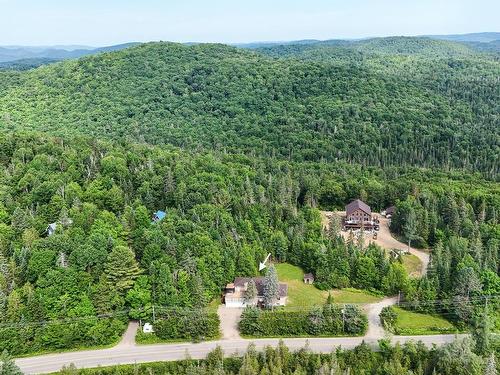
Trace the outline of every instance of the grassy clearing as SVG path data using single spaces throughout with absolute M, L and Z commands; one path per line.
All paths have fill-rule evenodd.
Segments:
M 189 339 L 162 339 L 157 336 L 153 333 L 143 333 L 141 327 L 138 327 L 135 338 L 135 343 L 139 345 L 146 345 L 166 343 L 180 343 L 197 342 Z M 219 340 L 222 337 L 219 331 L 219 335 L 215 337 L 208 338 L 202 342 Z
M 412 254 L 405 254 L 402 258 L 402 262 L 403 266 L 410 277 L 419 277 L 422 273 L 422 263 L 418 257 Z
M 276 267 L 278 274 L 279 280 L 288 284 L 288 300 L 286 309 L 309 308 L 316 305 L 323 305 L 327 297 L 327 293 L 318 289 L 314 286 L 303 282 L 303 278 L 304 272 L 298 267 L 283 263 L 281 264 L 277 264 Z
M 393 308 L 397 315 L 397 320 L 394 329 L 396 334 L 403 335 L 425 335 L 432 334 L 453 333 L 457 332 L 457 328 L 452 323 L 445 319 L 438 316 L 413 312 L 396 307 Z
M 162 339 L 157 336 L 153 333 L 143 333 L 141 327 L 139 327 L 136 333 L 135 339 L 135 343 L 139 345 L 147 345 L 163 343 L 174 343 L 189 342 L 189 340 L 183 339 L 172 339 L 168 340 Z
M 381 296 L 377 296 L 365 291 L 352 288 L 346 288 L 339 290 L 332 290 L 331 293 L 335 303 L 348 303 L 359 304 L 374 303 L 378 302 L 383 299 Z M 328 292 L 325 293 L 328 295 Z
M 313 285 L 303 283 L 303 278 L 304 272 L 298 267 L 285 263 L 275 265 L 280 281 L 288 283 L 288 302 L 285 309 L 310 308 L 319 305 L 323 305 L 328 297 L 329 291 L 322 291 L 318 289 Z M 351 288 L 339 290 L 334 290 L 330 291 L 335 303 L 372 303 L 380 301 L 381 297 L 370 294 L 367 292 Z

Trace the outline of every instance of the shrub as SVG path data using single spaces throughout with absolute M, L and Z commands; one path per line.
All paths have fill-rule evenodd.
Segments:
M 351 305 L 339 306 L 331 304 L 327 304 L 321 308 L 316 308 L 310 311 L 288 311 L 284 310 L 262 311 L 256 308 L 248 308 L 244 310 L 239 325 L 240 332 L 245 335 L 250 335 L 260 337 L 293 336 L 330 336 L 346 334 L 352 335 L 356 335 L 364 333 L 367 327 L 367 319 L 358 307 Z
M 396 324 L 397 318 L 397 314 L 392 306 L 388 306 L 384 307 L 379 315 L 382 323 L 386 329 L 392 332 L 394 332 L 395 322 Z
M 189 339 L 194 341 L 198 341 L 209 338 L 216 338 L 219 334 L 219 328 L 220 322 L 217 314 L 213 312 L 208 312 L 204 310 L 188 311 L 179 309 L 163 315 L 155 322 L 154 327 L 155 335 L 164 340 L 175 339 Z
M 21 327 L 0 329 L 0 351 L 7 350 L 13 355 L 17 355 L 43 351 L 50 351 L 60 349 L 65 349 L 78 348 L 86 346 L 98 346 L 111 344 L 116 341 L 123 331 L 125 327 L 125 323 L 119 319 L 98 319 L 93 316 L 87 319 L 74 322 L 68 322 L 58 321 L 50 322 L 44 325 L 26 325 Z

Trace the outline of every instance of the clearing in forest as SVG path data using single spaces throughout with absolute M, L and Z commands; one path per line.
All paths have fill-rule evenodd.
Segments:
M 365 304 L 377 302 L 381 300 L 381 298 L 360 290 L 349 288 L 339 290 L 323 291 L 318 289 L 313 285 L 309 284 L 305 284 L 303 280 L 304 274 L 303 270 L 299 267 L 286 263 L 275 264 L 278 272 L 279 280 L 288 284 L 288 301 L 285 309 L 308 309 L 314 306 L 322 305 L 325 303 L 329 293 L 331 293 L 335 303 L 348 303 Z
M 401 242 L 392 236 L 389 227 L 390 222 L 389 219 L 383 217 L 379 217 L 380 223 L 380 229 L 377 233 L 377 237 L 375 240 L 372 233 L 366 232 L 365 234 L 364 245 L 367 246 L 371 243 L 375 243 L 384 249 L 389 251 L 395 249 L 404 251 L 408 251 L 408 245 Z M 410 276 L 415 277 L 423 276 L 426 272 L 430 260 L 429 251 L 412 248 L 410 248 L 409 253 L 414 256 L 407 259 L 403 258 L 403 264 L 407 269 Z M 341 217 L 345 215 L 345 211 L 338 211 L 334 212 L 328 211 L 321 211 L 322 223 L 324 228 L 327 229 L 329 225 L 329 217 L 334 214 L 335 214 Z M 345 240 L 347 240 L 350 232 L 344 231 L 339 232 Z

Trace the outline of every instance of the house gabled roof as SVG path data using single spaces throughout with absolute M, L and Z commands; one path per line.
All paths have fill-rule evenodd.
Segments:
M 244 288 L 246 283 L 247 283 L 252 279 L 254 280 L 256 287 L 258 296 L 263 296 L 264 294 L 264 277 L 256 277 L 252 278 L 248 277 L 237 277 L 234 281 L 234 286 Z M 288 285 L 284 283 L 279 283 L 279 297 L 286 297 L 288 294 Z
M 355 211 L 359 209 L 366 213 L 366 214 L 371 215 L 371 210 L 369 206 L 365 203 L 362 201 L 358 199 L 356 199 L 348 204 L 346 207 L 345 212 L 346 210 L 346 215 L 348 216 Z
M 393 215 L 391 214 L 393 214 L 395 210 L 395 206 L 391 206 L 387 208 L 386 211 L 386 215 L 389 214 Z
M 52 230 L 50 231 L 55 231 L 57 227 L 57 223 L 52 223 L 48 225 L 47 230 L 47 231 Z
M 312 273 L 307 273 L 304 275 L 304 279 L 314 279 L 314 277 Z

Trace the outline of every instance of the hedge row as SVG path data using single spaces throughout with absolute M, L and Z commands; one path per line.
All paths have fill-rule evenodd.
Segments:
M 170 312 L 161 316 L 154 324 L 154 329 L 155 333 L 159 338 L 167 340 L 172 339 L 187 339 L 195 341 L 217 338 L 220 333 L 219 327 L 220 321 L 217 313 L 204 310 L 199 310 L 195 311 L 180 310 Z
M 326 305 L 321 308 L 316 308 L 310 311 L 262 310 L 255 308 L 246 308 L 239 323 L 239 329 L 242 334 L 260 337 L 291 336 L 303 336 L 307 335 L 314 336 L 360 335 L 367 330 L 367 318 L 357 306 L 353 305 L 338 306 L 336 305 Z
M 55 322 L 38 325 L 31 324 L 6 326 L 0 328 L 0 352 L 6 350 L 12 355 L 18 355 L 63 349 L 67 349 L 107 345 L 116 342 L 126 327 L 124 321 L 117 319 L 100 319 L 93 317 L 91 318 L 74 321 L 62 322 Z

